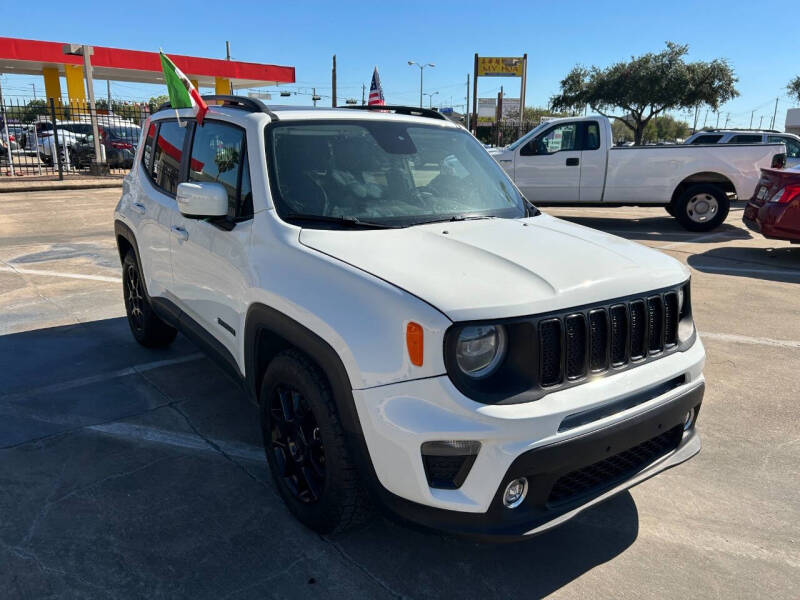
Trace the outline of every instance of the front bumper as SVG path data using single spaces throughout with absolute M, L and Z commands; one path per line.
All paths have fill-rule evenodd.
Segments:
M 477 404 L 461 396 L 445 376 L 354 392 L 354 398 L 369 455 L 381 487 L 381 499 L 395 513 L 420 524 L 453 533 L 497 539 L 532 535 L 558 524 L 582 510 L 698 453 L 701 441 L 693 429 L 678 434 L 652 461 L 637 464 L 572 497 L 555 498 L 551 493 L 557 483 L 565 475 L 631 449 L 680 426 L 687 411 L 702 403 L 704 350 L 699 339 L 690 349 L 619 374 L 553 393 L 537 401 L 520 405 L 498 406 Z M 432 488 L 428 484 L 420 452 L 422 442 L 438 440 L 479 440 L 482 447 L 464 483 L 457 489 Z M 561 432 L 558 426 L 569 416 L 588 409 L 600 409 L 610 404 L 657 387 L 681 374 L 684 384 L 627 409 L 599 418 Z M 517 509 L 505 509 L 501 496 L 507 482 L 524 475 L 530 483 L 527 499 Z

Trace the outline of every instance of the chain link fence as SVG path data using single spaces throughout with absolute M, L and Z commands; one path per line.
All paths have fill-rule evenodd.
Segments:
M 121 175 L 127 172 L 132 166 L 143 123 L 151 112 L 147 103 L 129 103 L 112 101 L 109 109 L 107 101 L 99 102 L 95 111 L 86 103 L 52 98 L 48 100 L 24 100 L 6 99 L 0 106 L 0 179 L 8 177 L 25 177 L 56 176 L 60 179 L 73 175 Z M 92 118 L 92 111 L 96 116 L 98 140 L 95 140 Z

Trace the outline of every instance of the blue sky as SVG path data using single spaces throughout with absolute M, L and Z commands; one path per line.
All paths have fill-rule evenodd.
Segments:
M 419 98 L 419 70 L 406 64 L 408 60 L 436 63 L 436 68 L 425 71 L 425 92 L 439 91 L 433 104 L 464 104 L 467 73 L 471 73 L 474 53 L 489 56 L 529 55 L 527 105 L 545 105 L 563 76 L 577 63 L 602 66 L 644 52 L 661 50 L 666 40 L 690 44 L 690 60 L 728 59 L 738 75 L 741 97 L 723 106 L 720 126 L 730 112 L 730 125 L 747 126 L 755 108 L 755 126 L 763 114 L 766 126 L 771 118 L 775 99 L 779 98 L 777 125 L 782 126 L 786 108 L 796 105 L 785 94 L 785 83 L 800 72 L 795 34 L 780 29 L 780 15 L 791 18 L 789 5 L 730 0 L 726 2 L 560 2 L 430 2 L 261 2 L 85 3 L 65 5 L 63 1 L 39 0 L 33 13 L 26 2 L 6 3 L 3 9 L 3 36 L 74 42 L 155 51 L 224 58 L 225 40 L 230 40 L 233 59 L 296 66 L 297 84 L 289 87 L 308 93 L 313 85 L 324 97 L 330 94 L 331 55 L 337 53 L 340 98 L 361 96 L 361 83 L 369 83 L 373 66 L 378 66 L 388 102 L 416 105 Z M 508 96 L 518 97 L 519 79 L 486 79 L 479 81 L 479 96 L 494 96 L 502 84 Z M 160 87 L 114 82 L 113 95 L 138 99 L 164 92 Z M 43 90 L 42 78 L 3 76 L 5 94 L 30 94 L 30 83 Z M 290 97 L 292 103 L 311 103 L 308 94 Z M 709 113 L 708 124 L 715 124 L 716 116 Z M 105 84 L 97 92 L 105 96 Z

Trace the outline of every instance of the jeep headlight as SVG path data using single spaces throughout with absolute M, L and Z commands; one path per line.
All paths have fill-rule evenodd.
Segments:
M 505 328 L 501 325 L 478 325 L 465 327 L 459 332 L 456 344 L 456 361 L 459 368 L 465 375 L 476 379 L 486 377 L 495 371 L 501 364 L 506 352 L 506 335 Z

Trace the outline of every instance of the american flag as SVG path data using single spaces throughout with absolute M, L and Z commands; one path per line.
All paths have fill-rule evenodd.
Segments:
M 384 96 L 377 67 L 375 67 L 372 78 L 369 95 L 368 105 L 385 105 Z

